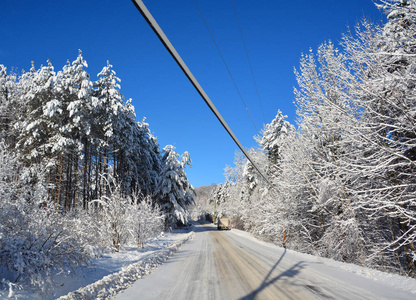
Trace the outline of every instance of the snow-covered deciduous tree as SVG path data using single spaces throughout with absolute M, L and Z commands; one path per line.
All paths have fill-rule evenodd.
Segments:
M 300 150 L 305 154 L 301 156 L 304 160 L 299 161 L 300 171 L 304 178 L 306 193 L 302 198 L 308 202 L 305 217 L 307 222 L 302 222 L 302 226 L 306 231 L 311 243 L 315 244 L 313 248 L 318 253 L 333 246 L 325 244 L 326 236 L 332 227 L 341 224 L 347 224 L 354 221 L 349 213 L 352 199 L 347 191 L 349 183 L 346 179 L 344 170 L 345 164 L 345 155 L 354 153 L 350 136 L 358 121 L 359 110 L 354 99 L 355 94 L 351 92 L 351 88 L 357 81 L 349 70 L 346 57 L 330 43 L 326 43 L 319 47 L 316 61 L 313 53 L 302 56 L 300 72 L 297 76 L 299 90 L 295 90 L 300 128 L 300 138 L 305 146 Z M 355 240 L 344 234 L 338 236 L 337 244 L 342 244 L 347 248 L 354 245 L 346 245 L 347 241 L 356 244 L 360 243 L 361 239 Z M 355 257 L 354 262 L 359 261 L 363 257 Z M 358 254 L 363 252 L 354 252 Z M 349 261 L 353 261 L 351 257 Z
M 379 6 L 385 10 L 388 20 L 384 27 L 378 28 L 367 24 L 357 31 L 357 37 L 348 36 L 344 42 L 349 59 L 353 62 L 353 70 L 361 83 L 355 87 L 356 100 L 362 107 L 360 122 L 355 134 L 351 138 L 360 152 L 353 156 L 349 156 L 349 176 L 356 181 L 350 193 L 356 197 L 358 206 L 371 216 L 382 232 L 369 236 L 374 243 L 372 259 L 379 262 L 389 256 L 387 268 L 401 268 L 403 273 L 414 277 L 416 264 L 414 243 L 416 236 L 415 212 L 414 207 L 416 186 L 414 181 L 416 140 L 415 129 L 415 76 L 416 50 L 414 38 L 416 30 L 415 18 L 416 14 L 414 1 L 379 1 Z
M 233 209 L 232 204 L 233 201 L 232 194 L 234 191 L 232 190 L 234 183 L 227 180 L 224 184 L 220 184 L 211 192 L 209 203 L 213 210 L 214 211 L 210 212 L 214 219 L 220 217 L 224 216 L 229 217 L 232 209 Z
M 240 213 L 245 229 L 287 247 L 344 261 L 356 263 L 413 276 L 416 270 L 415 242 L 416 238 L 415 205 L 416 185 L 415 181 L 416 139 L 415 119 L 416 13 L 416 2 L 409 0 L 379 0 L 377 6 L 385 11 L 388 21 L 384 26 L 377 26 L 366 21 L 356 26 L 355 31 L 345 35 L 339 50 L 330 42 L 323 43 L 315 53 L 303 54 L 296 74 L 298 86 L 295 90 L 295 103 L 297 107 L 297 129 L 285 122 L 281 113 L 268 125 L 257 140 L 267 155 L 267 162 L 261 164 L 266 169 L 274 188 L 263 186 L 248 164 L 236 171 L 236 191 L 229 196 L 239 198 Z

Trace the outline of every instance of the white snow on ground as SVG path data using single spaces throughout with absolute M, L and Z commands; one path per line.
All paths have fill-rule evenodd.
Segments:
M 296 256 L 300 262 L 301 260 L 323 264 L 330 267 L 347 271 L 373 280 L 383 284 L 384 285 L 393 287 L 398 289 L 416 294 L 416 279 L 389 273 L 349 263 L 345 263 L 326 258 L 298 252 L 291 250 L 287 250 L 287 255 Z M 258 239 L 251 234 L 247 232 L 236 229 L 232 229 L 233 233 L 256 242 L 263 245 L 275 248 L 281 248 L 273 244 L 265 242 Z
M 11 299 L 105 299 L 111 297 L 127 288 L 137 280 L 148 274 L 166 260 L 194 235 L 194 231 L 182 230 L 167 234 L 160 238 L 156 239 L 143 249 L 127 248 L 117 253 L 107 253 L 102 257 L 94 260 L 94 266 L 83 270 L 74 270 L 75 274 L 62 274 L 54 278 L 55 288 L 46 295 L 42 295 L 36 291 L 15 290 Z M 392 287 L 416 294 L 416 279 L 388 273 L 352 264 L 344 263 L 295 251 L 287 250 L 287 255 L 306 261 L 314 262 L 337 269 L 341 269 L 373 280 Z M 232 229 L 233 233 L 263 245 L 276 249 L 281 247 L 260 240 L 254 237 L 249 233 L 235 229 Z M 9 290 L 1 290 L 0 299 L 8 299 Z
M 194 235 L 194 231 L 184 230 L 175 230 L 174 232 L 165 234 L 164 236 L 156 239 L 150 243 L 143 249 L 131 248 L 124 249 L 117 253 L 107 253 L 100 258 L 94 259 L 94 266 L 81 270 L 74 270 L 74 274 L 61 274 L 54 277 L 55 286 L 53 290 L 49 290 L 47 294 L 41 294 L 37 291 L 19 290 L 15 290 L 11 293 L 7 290 L 0 290 L 0 299 L 92 299 L 108 298 L 125 289 L 143 276 L 150 273 L 154 269 L 166 260 Z M 8 295 L 13 295 L 9 298 Z

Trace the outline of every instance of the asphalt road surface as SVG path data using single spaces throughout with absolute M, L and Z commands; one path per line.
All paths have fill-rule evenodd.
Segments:
M 352 273 L 319 263 L 301 254 L 256 241 L 231 231 L 218 231 L 213 225 L 196 225 L 194 238 L 185 245 L 167 261 L 149 275 L 139 280 L 125 291 L 117 295 L 114 299 L 195 299 L 199 300 L 210 299 L 416 299 L 414 294 L 404 292 L 381 284 Z

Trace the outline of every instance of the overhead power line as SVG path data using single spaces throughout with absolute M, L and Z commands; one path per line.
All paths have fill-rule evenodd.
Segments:
M 237 13 L 237 11 L 233 0 L 231 0 L 233 5 L 234 10 L 237 21 L 241 36 L 244 48 L 248 62 L 251 73 L 253 80 L 259 103 L 263 118 L 264 123 L 266 124 L 265 116 L 261 101 L 257 85 L 252 67 L 245 41 L 242 30 Z
M 244 106 L 252 122 L 255 129 L 256 133 L 258 133 L 258 130 L 252 117 L 246 104 L 238 87 L 225 60 L 224 56 L 223 56 L 215 39 L 198 5 L 196 1 L 197 0 L 194 0 L 194 2 L 206 27 L 217 50 L 222 60 L 235 87 Z
M 271 186 L 270 182 L 244 148 L 239 141 L 223 118 L 214 105 L 208 96 L 200 85 L 187 66 L 175 49 L 156 21 L 141 0 L 131 0 L 146 21 L 158 37 L 167 50 L 171 55 L 181 69 L 208 106 L 220 122 L 224 128 L 246 157 L 250 161 L 253 166 L 265 181 Z

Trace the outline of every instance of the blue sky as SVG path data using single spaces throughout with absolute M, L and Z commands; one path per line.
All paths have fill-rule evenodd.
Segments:
M 224 166 L 233 164 L 236 146 L 162 45 L 130 0 L 52 0 L 26 1 L 0 0 L 0 64 L 12 68 L 29 70 L 33 59 L 37 68 L 50 58 L 57 72 L 63 67 L 67 60 L 74 61 L 80 48 L 89 66 L 87 70 L 93 81 L 108 59 L 121 79 L 121 91 L 126 98 L 132 98 L 138 120 L 146 117 L 162 148 L 168 144 L 174 145 L 179 153 L 189 151 L 194 165 L 187 171 L 190 182 L 196 187 L 224 181 L 223 172 Z M 352 27 L 365 17 L 379 24 L 383 16 L 370 0 L 350 0 L 346 1 L 318 0 L 279 1 L 275 0 L 234 0 L 257 84 L 265 117 L 261 111 L 240 34 L 231 0 L 196 0 L 218 44 L 252 116 L 258 131 L 273 119 L 279 108 L 293 124 L 296 120 L 293 91 L 296 84 L 293 68 L 298 66 L 301 53 L 316 49 L 324 41 L 331 40 L 337 45 L 348 26 Z M 193 0 L 146 0 L 145 4 L 243 145 L 248 148 L 256 145 L 253 137 L 257 133 L 200 16 Z

